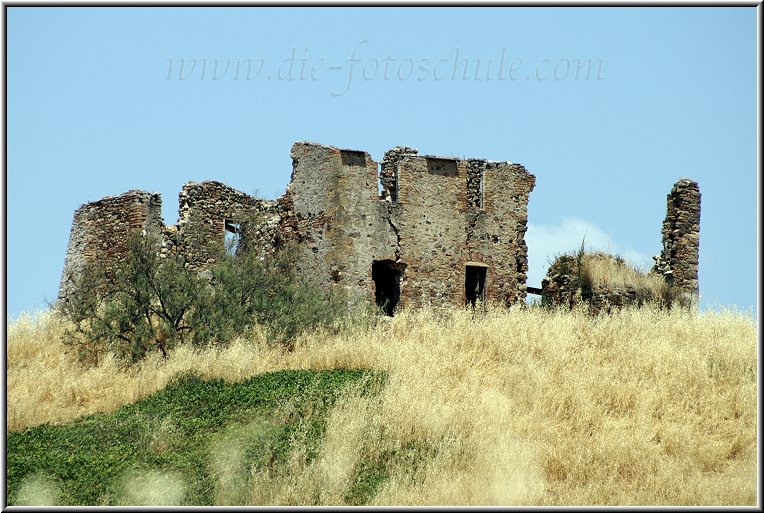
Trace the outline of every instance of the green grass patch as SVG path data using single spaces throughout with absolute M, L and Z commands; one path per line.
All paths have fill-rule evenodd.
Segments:
M 344 498 L 347 504 L 354 506 L 368 504 L 378 491 L 384 482 L 388 480 L 392 469 L 406 469 L 406 473 L 413 478 L 419 470 L 425 467 L 437 454 L 437 448 L 430 444 L 419 441 L 410 441 L 399 447 L 394 447 L 395 444 L 387 444 L 379 441 L 379 446 L 388 447 L 377 452 L 369 450 L 362 458 L 355 470 L 354 479 Z
M 335 370 L 331 371 L 283 371 L 258 375 L 242 383 L 226 383 L 221 380 L 204 380 L 188 375 L 178 377 L 166 389 L 134 404 L 125 406 L 113 413 L 89 416 L 62 426 L 43 425 L 7 435 L 7 485 L 9 506 L 50 501 L 60 505 L 115 505 L 153 502 L 192 505 L 214 505 L 221 472 L 233 472 L 242 461 L 251 469 L 280 469 L 298 444 L 307 463 L 316 457 L 322 441 L 328 412 L 345 386 L 368 377 L 365 390 L 372 391 L 381 383 L 382 375 L 358 370 Z M 371 482 L 360 484 L 358 501 L 368 497 Z M 247 472 L 234 473 L 234 479 L 246 479 Z

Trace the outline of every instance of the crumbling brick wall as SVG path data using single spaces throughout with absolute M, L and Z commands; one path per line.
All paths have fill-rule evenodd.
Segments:
M 179 221 L 177 225 L 164 226 L 161 214 L 161 198 L 159 194 L 136 190 L 83 205 L 75 212 L 58 297 L 64 299 L 69 296 L 87 262 L 97 262 L 108 270 L 120 264 L 127 253 L 129 236 L 133 231 L 157 237 L 159 244 L 158 253 L 181 255 L 191 269 L 202 271 L 214 264 L 224 248 L 226 220 L 240 227 L 239 247 L 264 253 L 272 251 L 277 244 L 279 216 L 274 202 L 256 199 L 218 182 L 186 183 L 179 195 Z
M 543 304 L 562 306 L 572 308 L 583 301 L 581 286 L 578 279 L 579 271 L 578 261 L 574 255 L 560 255 L 553 261 L 541 283 L 542 297 Z
M 398 178 L 397 200 L 391 210 L 391 222 L 396 228 L 398 239 L 398 260 L 406 264 L 404 275 L 404 286 L 401 291 L 401 301 L 406 304 L 420 305 L 463 304 L 464 284 L 464 268 L 467 235 L 466 218 L 466 162 L 457 160 L 414 155 L 407 155 L 396 163 Z
M 486 283 L 486 295 L 488 299 L 506 303 L 524 302 L 526 295 L 526 284 L 528 264 L 525 236 L 527 229 L 527 207 L 529 196 L 535 185 L 535 177 L 519 164 L 471 159 L 467 161 L 468 176 L 474 177 L 468 183 L 467 226 L 468 230 L 466 259 L 471 262 L 483 262 L 488 265 Z
M 662 252 L 656 257 L 653 272 L 663 275 L 673 291 L 672 295 L 679 304 L 686 307 L 697 306 L 699 294 L 698 272 L 700 215 L 701 196 L 698 183 L 684 178 L 678 181 L 667 196 L 667 212 L 662 228 Z
M 375 272 L 397 274 L 396 293 L 401 304 L 464 305 L 467 265 L 480 265 L 486 268 L 484 298 L 509 304 L 524 301 L 527 266 L 527 251 L 524 240 L 527 222 L 527 200 L 536 179 L 521 166 L 504 162 L 493 162 L 418 155 L 417 149 L 398 146 L 385 153 L 378 176 L 378 166 L 367 153 L 308 143 L 297 143 L 292 147 L 293 175 L 286 193 L 279 201 L 282 223 L 281 233 L 286 238 L 297 241 L 307 259 L 306 271 L 344 289 L 356 297 L 379 299 L 381 283 Z M 483 192 L 482 204 L 470 203 L 469 169 L 486 168 L 474 181 Z
M 484 267 L 483 299 L 510 304 L 524 301 L 527 266 L 527 249 L 524 242 L 524 234 L 527 228 L 527 199 L 536 179 L 521 166 L 505 162 L 495 162 L 473 159 L 468 160 L 417 155 L 408 148 L 404 155 L 398 155 L 393 165 L 398 182 L 397 201 L 392 203 L 391 222 L 396 226 L 399 240 L 399 260 L 406 264 L 402 302 L 416 304 L 465 304 L 467 300 L 467 266 Z
M 380 180 L 382 191 L 382 198 L 392 201 L 397 201 L 398 178 L 397 169 L 398 162 L 406 156 L 417 155 L 418 151 L 416 149 L 404 146 L 397 146 L 385 152 L 380 165 Z
M 343 290 L 351 303 L 361 300 L 380 301 L 380 296 L 390 296 L 396 303 L 416 305 L 462 305 L 470 299 L 467 289 L 471 274 L 477 267 L 482 298 L 510 304 L 524 301 L 528 251 L 523 238 L 526 230 L 528 197 L 536 181 L 520 164 L 419 155 L 416 149 L 398 146 L 385 154 L 380 168 L 367 152 L 298 141 L 292 148 L 292 177 L 285 193 L 275 202 L 256 199 L 218 182 L 187 183 L 179 195 L 179 220 L 176 226 L 163 226 L 157 206 L 151 212 L 151 231 L 161 235 L 161 253 L 183 255 L 188 266 L 201 272 L 215 263 L 223 245 L 226 228 L 237 227 L 241 247 L 265 253 L 275 252 L 286 243 L 295 241 L 302 272 L 328 287 Z M 92 240 L 111 240 L 88 223 L 84 229 Z M 119 203 L 112 205 L 117 217 L 131 217 L 131 208 Z M 105 214 L 94 207 L 99 202 L 81 207 L 96 219 Z M 79 241 L 83 229 L 76 217 L 71 237 Z M 71 245 L 72 260 L 78 259 L 83 245 Z M 159 196 L 132 190 L 130 194 L 151 196 L 155 206 L 160 204 Z M 112 253 L 124 252 L 124 245 L 113 245 Z
M 134 231 L 159 236 L 162 230 L 161 209 L 161 199 L 160 195 L 138 190 L 131 190 L 120 195 L 107 197 L 81 206 L 75 212 L 59 289 L 59 298 L 67 297 L 76 285 L 83 270 L 88 263 L 99 262 L 107 271 L 116 267 L 124 260 L 130 235 Z
M 369 296 L 372 286 L 371 268 L 373 260 L 381 258 L 395 258 L 395 234 L 386 219 L 386 205 L 379 201 L 377 165 L 366 152 L 347 150 L 305 142 L 294 143 L 291 151 L 293 170 L 291 180 L 284 195 L 278 200 L 281 217 L 281 234 L 284 241 L 295 241 L 302 252 L 301 264 L 304 272 L 319 279 L 333 287 L 340 287 L 352 301 Z

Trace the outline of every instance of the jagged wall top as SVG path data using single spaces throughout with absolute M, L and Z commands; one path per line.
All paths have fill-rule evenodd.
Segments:
M 152 230 L 161 232 L 163 253 L 183 254 L 189 266 L 201 271 L 213 264 L 227 231 L 235 230 L 243 246 L 263 252 L 275 251 L 286 242 L 295 241 L 308 258 L 305 271 L 321 278 L 327 286 L 344 288 L 351 296 L 373 297 L 377 286 L 372 270 L 374 262 L 391 262 L 399 271 L 400 298 L 403 302 L 437 304 L 463 304 L 465 297 L 465 265 L 480 265 L 486 268 L 485 298 L 511 303 L 524 300 L 528 250 L 523 239 L 527 224 L 527 201 L 536 179 L 519 164 L 448 157 L 420 156 L 415 148 L 400 146 L 386 152 L 380 169 L 367 152 L 298 141 L 291 149 L 293 165 L 291 180 L 284 195 L 274 202 L 258 200 L 216 181 L 187 183 L 179 195 L 179 218 L 177 226 L 163 226 L 159 212 L 160 196 L 141 193 L 154 199 L 119 214 L 119 200 L 113 204 L 117 216 L 134 215 L 138 221 L 125 226 L 145 228 L 151 218 Z M 91 223 L 83 223 L 75 216 L 67 261 L 62 280 L 62 296 L 66 296 L 63 283 L 78 270 L 69 260 L 82 262 L 79 239 L 98 240 L 100 231 Z M 114 258 L 124 245 L 112 245 Z M 87 210 L 97 208 L 97 202 L 81 207 Z M 127 233 L 127 229 L 116 228 L 111 233 Z M 115 198 L 137 196 L 134 191 Z

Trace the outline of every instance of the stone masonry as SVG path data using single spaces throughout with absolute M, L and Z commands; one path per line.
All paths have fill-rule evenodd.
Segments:
M 190 182 L 184 185 L 179 196 L 179 218 L 174 237 L 166 237 L 164 243 L 184 255 L 188 266 L 196 270 L 204 270 L 214 264 L 226 232 L 231 233 L 232 237 L 239 240 L 239 247 L 256 246 L 258 250 L 266 250 L 261 246 L 264 240 L 270 247 L 275 239 L 278 220 L 274 202 L 255 198 L 214 180 L 206 182 Z
M 159 235 L 164 227 L 161 218 L 161 199 L 159 195 L 137 190 L 131 190 L 120 195 L 108 197 L 81 206 L 75 212 L 59 290 L 59 298 L 66 297 L 76 285 L 79 276 L 87 262 L 99 261 L 103 262 L 107 271 L 120 264 L 127 250 L 127 241 L 132 230 Z
M 97 258 L 112 265 L 119 263 L 130 230 L 135 228 L 161 235 L 160 253 L 181 253 L 190 267 L 201 272 L 213 264 L 229 232 L 238 242 L 238 247 L 269 253 L 292 241 L 303 255 L 301 271 L 317 278 L 324 286 L 342 289 L 350 302 L 372 300 L 391 314 L 397 305 L 461 305 L 487 299 L 509 305 L 524 302 L 526 294 L 527 250 L 524 238 L 527 227 L 527 203 L 536 179 L 520 165 L 504 162 L 421 155 L 413 148 L 399 146 L 385 153 L 380 167 L 366 152 L 298 141 L 292 148 L 293 175 L 285 193 L 275 201 L 259 200 L 217 182 L 187 183 L 180 192 L 178 225 L 164 227 L 160 215 L 160 195 L 134 191 L 81 206 L 75 214 L 59 296 L 64 300 L 84 262 Z
M 654 257 L 655 263 L 652 271 L 663 275 L 674 292 L 673 296 L 682 306 L 689 307 L 697 306 L 699 295 L 698 270 L 700 217 L 700 208 L 701 196 L 698 183 L 683 177 L 676 183 L 667 197 L 667 211 L 662 230 L 662 238 L 663 248 L 661 253 Z
M 161 195 L 137 190 L 132 190 L 117 196 L 108 197 L 82 206 L 75 212 L 59 292 L 59 300 L 67 297 L 87 262 L 102 262 L 108 270 L 119 265 L 126 253 L 129 238 L 133 229 L 157 237 L 160 243 L 158 250 L 160 255 L 181 254 L 191 269 L 203 271 L 215 263 L 218 250 L 222 247 L 226 230 L 233 231 L 241 247 L 251 246 L 261 251 L 265 242 L 270 249 L 277 230 L 277 217 L 274 212 L 274 202 L 256 199 L 218 182 L 211 181 L 202 183 L 190 182 L 184 185 L 179 197 L 179 220 L 177 225 L 165 226 L 161 218 Z
M 325 277 L 329 286 L 342 288 L 351 300 L 373 298 L 380 304 L 387 299 L 396 304 L 463 305 L 469 299 L 466 291 L 468 267 L 485 268 L 481 283 L 480 298 L 510 304 L 524 301 L 527 266 L 527 249 L 524 242 L 527 220 L 527 201 L 536 179 L 521 166 L 504 162 L 473 161 L 420 155 L 413 148 L 397 147 L 386 153 L 380 166 L 366 153 L 310 143 L 297 143 L 292 147 L 293 173 L 287 191 L 278 201 L 281 218 L 280 235 L 283 241 L 296 240 L 304 254 L 305 273 Z M 481 207 L 468 205 L 468 170 L 481 166 L 486 169 L 483 180 L 484 201 Z

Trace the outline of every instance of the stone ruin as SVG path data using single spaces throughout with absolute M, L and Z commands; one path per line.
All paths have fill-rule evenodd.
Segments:
M 120 265 L 126 254 L 128 237 L 135 231 L 154 235 L 160 241 L 159 255 L 180 254 L 188 267 L 201 273 L 213 266 L 227 244 L 233 251 L 255 251 L 264 256 L 277 251 L 288 243 L 300 253 L 300 271 L 316 278 L 324 287 L 343 289 L 350 303 L 371 300 L 391 315 L 398 305 L 425 306 L 465 305 L 488 300 L 509 306 L 524 303 L 528 292 L 540 294 L 546 303 L 571 305 L 583 298 L 598 312 L 605 306 L 644 302 L 646 295 L 628 284 L 618 288 L 604 286 L 583 292 L 575 277 L 579 269 L 569 261 L 554 262 L 540 289 L 525 287 L 528 267 L 526 240 L 528 199 L 536 180 L 522 165 L 507 162 L 421 155 L 411 147 L 396 147 L 386 152 L 379 166 L 366 152 L 300 141 L 292 146 L 292 176 L 284 194 L 276 200 L 258 199 L 215 181 L 185 183 L 179 195 L 179 215 L 177 225 L 165 225 L 161 216 L 161 195 L 135 190 L 86 204 L 75 211 L 59 292 L 59 301 L 66 301 L 87 263 L 98 261 L 108 269 Z M 698 261 L 700 194 L 697 183 L 682 178 L 671 191 L 663 231 L 663 249 L 651 272 L 664 278 L 673 298 L 685 307 L 698 304 Z
M 527 227 L 527 203 L 536 179 L 521 165 L 507 162 L 422 155 L 410 147 L 397 147 L 385 153 L 380 166 L 365 152 L 299 141 L 292 146 L 292 176 L 285 193 L 275 201 L 258 199 L 213 181 L 187 183 L 179 194 L 179 217 L 176 225 L 163 225 L 160 195 L 136 190 L 83 205 L 75 213 L 58 298 L 65 302 L 87 262 L 99 261 L 107 268 L 119 265 L 126 253 L 128 237 L 134 231 L 156 236 L 161 242 L 159 255 L 180 254 L 190 268 L 202 272 L 214 264 L 224 246 L 270 254 L 292 241 L 302 254 L 300 271 L 317 277 L 325 287 L 342 288 L 351 302 L 371 300 L 391 315 L 398 305 L 461 305 L 489 300 L 509 305 L 523 303 L 526 297 L 527 249 L 524 238 Z
M 542 281 L 542 304 L 562 305 L 572 308 L 583 302 L 591 314 L 595 315 L 601 312 L 609 313 L 614 309 L 633 304 L 640 306 L 647 302 L 663 303 L 670 300 L 669 288 L 663 278 L 656 275 L 644 275 L 633 268 L 620 257 L 601 252 L 589 252 L 576 255 L 562 255 L 557 257 L 550 267 L 546 276 Z M 597 281 L 588 269 L 589 265 L 599 265 L 611 271 L 606 280 Z
M 572 307 L 581 302 L 586 302 L 590 312 L 594 314 L 631 304 L 642 304 L 647 301 L 662 302 L 668 306 L 676 305 L 687 308 L 697 308 L 699 295 L 698 270 L 700 216 L 700 194 L 698 184 L 684 177 L 676 183 L 667 197 L 667 212 L 662 229 L 662 252 L 654 258 L 655 264 L 646 276 L 637 276 L 622 259 L 601 253 L 559 256 L 550 266 L 541 288 L 542 302 Z M 633 278 L 631 282 L 616 281 L 597 283 L 582 277 L 583 263 L 582 258 L 609 260 L 606 264 L 618 275 L 631 274 Z
M 676 299 L 680 305 L 687 307 L 696 307 L 699 299 L 698 267 L 699 251 L 700 211 L 701 196 L 698 183 L 684 178 L 676 183 L 667 197 L 667 212 L 662 229 L 663 248 L 661 253 L 653 257 L 655 261 L 652 272 L 662 275 L 675 294 Z

